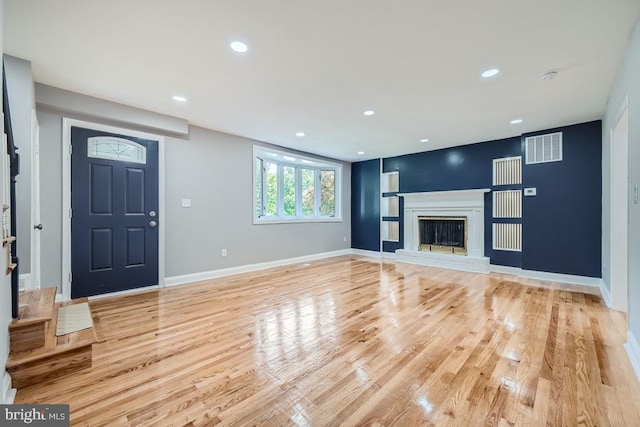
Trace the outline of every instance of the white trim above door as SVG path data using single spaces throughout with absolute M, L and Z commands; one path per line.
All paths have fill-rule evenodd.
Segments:
M 164 269 L 165 247 L 165 213 L 164 140 L 163 136 L 122 128 L 67 118 L 63 118 L 62 137 L 62 170 L 63 174 L 62 203 L 62 256 L 61 301 L 67 301 L 71 299 L 71 179 L 71 128 L 74 126 L 156 141 L 158 142 L 158 194 L 159 198 L 158 215 L 160 219 L 158 226 L 159 239 L 158 256 L 158 284 L 160 288 L 164 287 L 165 273 Z

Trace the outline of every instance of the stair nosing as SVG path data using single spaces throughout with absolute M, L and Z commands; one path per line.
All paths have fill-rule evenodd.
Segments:
M 13 319 L 9 326 L 9 330 L 18 329 L 23 327 L 32 325 L 38 323 L 45 323 L 52 320 L 52 316 L 48 316 L 44 317 L 32 318 L 25 320 L 17 319 Z
M 6 364 L 6 370 L 16 368 L 22 365 L 66 353 L 75 350 L 90 346 L 96 343 L 93 339 L 92 341 L 88 341 L 79 343 L 73 343 L 72 345 L 56 347 L 56 348 L 48 352 L 44 352 L 29 356 L 22 359 L 19 358 L 21 352 L 10 355 Z

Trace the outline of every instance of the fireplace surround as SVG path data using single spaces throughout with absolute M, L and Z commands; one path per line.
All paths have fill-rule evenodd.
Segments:
M 437 192 L 403 193 L 397 194 L 404 198 L 404 209 L 403 213 L 404 225 L 404 249 L 396 250 L 396 260 L 402 262 L 484 273 L 489 273 L 489 258 L 484 256 L 484 196 L 491 189 L 475 189 Z M 465 253 L 449 249 L 449 253 L 445 253 L 446 249 L 431 251 L 421 250 L 420 233 L 420 218 L 449 218 L 456 219 L 463 218 L 465 222 L 465 229 L 466 249 Z

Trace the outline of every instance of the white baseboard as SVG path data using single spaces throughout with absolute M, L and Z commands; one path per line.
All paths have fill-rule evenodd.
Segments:
M 602 280 L 599 286 L 601 295 L 602 295 L 603 300 L 608 308 L 612 308 L 612 305 L 610 292 L 603 281 Z
M 603 283 L 602 278 L 597 278 L 582 276 L 564 274 L 536 271 L 528 270 L 524 270 L 520 268 L 505 266 L 495 265 L 491 264 L 489 269 L 493 272 L 511 274 L 526 278 L 549 281 L 587 286 L 600 288 Z
M 1 404 L 12 404 L 15 398 L 16 390 L 12 388 L 12 383 L 10 375 L 6 372 L 4 372 L 2 383 L 1 398 L 2 396 Z
M 627 336 L 627 342 L 624 346 L 633 367 L 635 371 L 637 377 L 640 381 L 640 345 L 632 332 L 628 329 Z
M 380 252 L 376 251 L 364 250 L 352 248 L 350 253 L 354 255 L 358 255 L 377 258 L 392 259 L 396 259 L 396 254 L 393 252 L 386 252 L 382 251 Z
M 190 283 L 238 274 L 250 272 L 276 267 L 293 264 L 316 260 L 352 254 L 352 249 L 340 250 L 310 255 L 267 262 L 247 265 L 228 268 L 184 275 L 169 277 L 165 278 L 165 286 L 168 287 Z
M 90 301 L 94 300 L 107 298 L 126 295 L 130 294 L 139 293 L 145 292 L 153 290 L 157 290 L 161 287 L 158 285 L 153 285 L 151 286 L 143 287 L 120 291 L 105 294 L 90 296 L 88 298 Z M 57 297 L 56 300 L 57 303 Z M 59 295 L 61 294 L 56 294 Z
M 351 250 L 351 254 L 377 258 L 381 258 L 383 253 L 376 251 L 365 250 L 352 248 Z
M 30 273 L 25 273 L 27 274 L 20 274 L 19 277 L 19 291 L 22 291 L 31 289 L 31 278 Z

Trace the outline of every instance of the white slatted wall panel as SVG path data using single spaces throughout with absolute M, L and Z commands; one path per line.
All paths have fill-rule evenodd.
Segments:
M 522 190 L 505 190 L 503 191 L 493 191 L 493 218 L 522 218 Z
M 520 252 L 522 249 L 522 224 L 494 223 L 493 226 L 493 250 L 499 250 L 516 251 Z
M 518 157 L 495 159 L 493 161 L 493 186 L 502 185 L 522 184 L 522 157 L 518 156 Z

